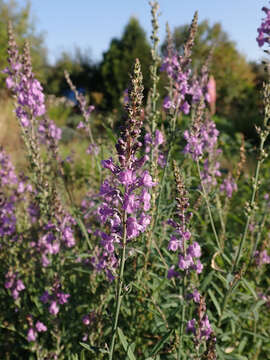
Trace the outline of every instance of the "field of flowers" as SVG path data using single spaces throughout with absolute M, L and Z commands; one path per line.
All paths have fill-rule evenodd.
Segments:
M 214 119 L 216 93 L 213 81 L 208 73 L 211 53 L 198 74 L 191 71 L 191 56 L 197 29 L 198 15 L 194 15 L 186 42 L 179 54 L 174 48 L 169 28 L 167 32 L 167 56 L 160 59 L 158 29 L 158 3 L 154 0 L 151 4 L 152 28 L 152 64 L 150 69 L 152 86 L 148 99 L 144 99 L 144 87 L 139 58 L 135 60 L 123 102 L 124 115 L 119 119 L 104 122 L 105 132 L 94 126 L 95 109 L 77 89 L 66 71 L 65 77 L 76 98 L 81 115 L 75 134 L 75 149 L 69 149 L 62 140 L 62 131 L 48 115 L 50 106 L 32 69 L 29 43 L 25 44 L 23 53 L 19 53 L 11 23 L 9 27 L 8 66 L 5 70 L 7 87 L 13 98 L 13 104 L 23 146 L 20 157 L 24 159 L 17 171 L 4 147 L 0 145 L 0 267 L 1 271 L 0 302 L 0 359 L 71 359 L 146 359 L 150 360 L 173 359 L 217 359 L 242 360 L 270 359 L 270 308 L 269 251 L 270 239 L 269 224 L 270 194 L 268 146 L 270 127 L 270 81 L 262 86 L 263 107 L 261 127 L 256 126 L 258 137 L 257 147 L 246 141 L 240 134 L 232 138 L 217 129 Z M 265 17 L 258 31 L 257 41 L 260 47 L 270 44 L 270 9 L 264 8 Z M 167 74 L 166 97 L 161 99 L 158 88 L 161 73 Z

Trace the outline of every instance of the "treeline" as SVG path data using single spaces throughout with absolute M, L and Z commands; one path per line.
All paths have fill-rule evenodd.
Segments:
M 103 53 L 102 60 L 98 63 L 94 62 L 89 54 L 78 49 L 73 54 L 63 53 L 54 65 L 50 65 L 47 60 L 47 52 L 44 43 L 44 37 L 36 32 L 30 16 L 30 6 L 20 7 L 16 1 L 8 1 L 0 0 L 0 65 L 3 70 L 6 65 L 7 23 L 11 20 L 18 38 L 18 42 L 21 46 L 26 38 L 30 41 L 33 59 L 33 66 L 47 93 L 59 96 L 67 96 L 70 92 L 64 76 L 64 70 L 68 71 L 74 84 L 82 91 L 89 96 L 91 101 L 99 111 L 108 112 L 119 109 L 123 100 L 123 95 L 129 80 L 128 75 L 136 56 L 141 60 L 146 100 L 150 85 L 150 72 L 151 56 L 150 43 L 144 30 L 137 19 L 132 17 L 125 27 L 121 37 L 112 39 L 108 50 Z M 241 132 L 250 138 L 255 138 L 254 124 L 259 122 L 258 109 L 261 105 L 260 98 L 257 91 L 265 77 L 262 66 L 255 63 L 249 63 L 243 55 L 239 53 L 235 44 L 224 31 L 218 22 L 212 26 L 205 20 L 199 24 L 198 31 L 193 52 L 193 69 L 194 75 L 199 71 L 204 63 L 208 61 L 209 71 L 215 80 L 217 92 L 216 114 L 218 118 L 218 126 L 223 126 L 226 132 Z M 187 36 L 188 26 L 184 25 L 173 29 L 171 36 L 176 48 L 180 50 Z M 161 73 L 160 100 L 163 98 L 165 75 Z M 165 40 L 160 50 L 161 59 L 166 53 L 167 45 Z M 1 88 L 4 92 L 3 81 L 2 77 L 1 82 Z

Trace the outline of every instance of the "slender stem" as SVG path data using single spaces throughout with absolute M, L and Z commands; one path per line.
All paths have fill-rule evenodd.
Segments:
M 211 225 L 215 238 L 218 248 L 221 249 L 220 242 L 216 229 L 213 218 L 210 206 L 208 194 L 207 193 L 205 187 L 203 183 L 200 169 L 199 160 L 197 160 L 197 168 L 201 184 L 203 192 L 204 199 L 205 199 L 209 216 Z
M 154 215 L 149 234 L 147 245 L 147 250 L 145 258 L 144 272 L 146 273 L 151 249 L 152 248 L 152 244 L 153 232 L 159 219 L 160 213 L 161 200 L 167 172 L 170 160 L 172 148 L 172 145 L 170 141 L 169 147 L 166 164 L 163 170 L 162 178 L 161 183 L 159 187 L 159 190 L 157 200 L 157 204 Z M 155 244 L 155 245 L 157 249 L 156 242 Z
M 255 180 L 253 185 L 253 189 L 252 196 L 250 204 L 250 212 L 248 216 L 247 217 L 246 223 L 243 235 L 239 246 L 237 252 L 234 264 L 233 263 L 233 268 L 232 272 L 234 272 L 237 267 L 239 261 L 242 253 L 242 250 L 244 246 L 248 232 L 251 219 L 253 215 L 253 210 L 255 202 L 256 192 L 257 194 L 259 176 L 262 160 L 259 160 L 257 164 L 256 171 Z M 262 150 L 263 148 L 264 140 L 263 142 L 262 140 L 260 149 Z
M 258 187 L 260 168 L 263 160 L 259 159 L 257 163 L 254 182 L 253 186 L 253 190 L 251 198 L 250 207 L 250 212 L 247 218 L 243 235 L 236 253 L 236 257 L 232 267 L 232 275 L 237 267 L 242 254 L 242 252 L 246 239 L 248 232 L 251 219 L 253 215 L 254 207 L 255 203 L 255 199 Z M 221 323 L 224 311 L 225 311 L 228 300 L 233 290 L 233 286 L 230 286 L 227 290 L 222 304 L 221 309 L 218 325 L 220 327 Z M 261 139 L 260 148 L 260 154 L 262 153 L 265 139 L 263 138 Z M 236 280 L 234 287 L 235 287 L 238 281 Z
M 109 353 L 109 360 L 112 360 L 114 352 L 116 336 L 116 331 L 117 331 L 119 315 L 123 296 L 122 292 L 124 277 L 124 271 L 125 261 L 126 251 L 127 231 L 126 227 L 127 215 L 126 210 L 123 215 L 123 235 L 122 250 L 120 266 L 119 273 L 117 281 L 116 307 L 115 309 L 114 322 L 112 332 L 112 338 Z
M 183 345 L 184 324 L 185 320 L 185 312 L 186 308 L 185 297 L 186 279 L 186 275 L 185 273 L 182 285 L 182 301 L 183 301 L 182 305 L 180 329 L 180 341 L 178 351 L 178 360 L 182 359 L 181 358 L 181 353 Z
M 232 289 L 231 285 L 225 294 L 221 307 L 220 315 L 218 323 L 218 327 L 220 327 L 222 319 L 223 314 L 225 309 L 230 295 L 232 290 Z

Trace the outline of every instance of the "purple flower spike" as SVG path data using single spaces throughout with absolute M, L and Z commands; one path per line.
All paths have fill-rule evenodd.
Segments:
M 256 39 L 259 46 L 262 47 L 266 42 L 269 46 L 270 40 L 270 11 L 267 7 L 263 7 L 262 10 L 263 11 L 265 12 L 266 16 L 263 20 L 260 27 L 257 29 L 258 33 L 258 35 Z
M 127 101 L 125 105 L 128 113 L 128 117 L 125 124 L 121 130 L 121 134 L 117 142 L 116 147 L 118 161 L 112 158 L 102 161 L 103 168 L 108 168 L 111 172 L 110 176 L 102 183 L 99 194 L 102 199 L 101 203 L 97 210 L 98 220 L 107 228 L 106 233 L 100 230 L 95 233 L 100 239 L 100 244 L 101 248 L 95 254 L 92 264 L 97 271 L 104 270 L 110 282 L 113 280 L 115 270 L 118 265 L 118 251 L 125 233 L 128 242 L 137 237 L 146 230 L 152 220 L 147 213 L 150 209 L 151 205 L 151 197 L 149 189 L 156 185 L 148 171 L 143 168 L 144 165 L 149 158 L 145 153 L 143 156 L 138 157 L 137 150 L 141 148 L 142 144 L 139 139 L 141 133 L 142 121 L 142 110 L 143 88 L 139 62 L 137 59 L 134 70 L 134 79 L 132 79 L 132 85 L 128 92 Z M 150 145 L 153 145 L 153 140 L 151 135 L 145 135 L 145 141 L 146 153 L 150 151 Z M 162 144 L 164 140 L 161 132 L 155 132 L 155 139 L 156 147 Z

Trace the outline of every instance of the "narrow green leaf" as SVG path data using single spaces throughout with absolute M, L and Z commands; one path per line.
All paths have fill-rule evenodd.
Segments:
M 209 273 L 204 279 L 202 283 L 201 290 L 204 292 L 207 287 L 212 280 L 213 274 L 214 276 L 214 271 L 210 271 Z
M 172 329 L 168 331 L 160 340 L 154 347 L 149 355 L 151 358 L 151 356 L 155 356 L 163 347 L 164 345 L 170 337 L 173 331 L 173 329 Z
M 242 278 L 241 280 L 242 282 L 245 286 L 246 287 L 247 287 L 249 291 L 250 291 L 256 301 L 257 299 L 257 295 L 255 291 L 252 287 L 251 285 L 246 279 Z
M 239 345 L 238 350 L 238 351 L 240 355 L 243 351 L 246 345 L 248 340 L 247 336 L 244 336 L 244 337 L 241 341 Z
M 209 288 L 208 293 L 211 299 L 214 304 L 219 316 L 221 316 L 221 312 L 219 304 L 213 292 L 212 292 Z
M 269 337 L 260 335 L 250 331 L 243 330 L 243 333 L 245 333 L 253 336 L 259 339 L 263 340 L 267 342 L 269 341 Z
M 90 241 L 88 233 L 80 217 L 76 216 L 75 218 L 79 226 L 81 231 L 85 238 L 90 249 L 91 250 L 93 249 L 92 245 Z
M 80 342 L 79 344 L 87 350 L 91 352 L 91 353 L 95 353 L 99 352 L 103 353 L 107 353 L 109 352 L 105 349 L 100 348 L 92 346 L 88 344 Z
M 130 360 L 136 360 L 136 359 L 133 352 L 132 351 L 129 345 L 125 336 L 120 328 L 118 327 L 117 329 L 119 337 L 125 351 L 126 352 L 129 359 Z
M 117 142 L 117 138 L 115 136 L 113 132 L 107 125 L 103 123 L 102 126 L 104 127 L 109 138 L 113 143 L 116 143 Z
M 95 353 L 94 349 L 92 349 L 90 345 L 85 343 L 79 342 L 81 343 L 79 344 L 87 350 L 93 353 L 94 352 Z
M 86 360 L 85 356 L 85 352 L 83 349 L 80 354 L 80 360 Z

